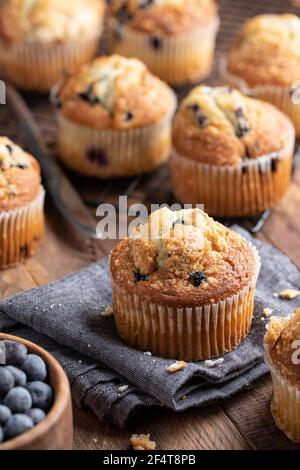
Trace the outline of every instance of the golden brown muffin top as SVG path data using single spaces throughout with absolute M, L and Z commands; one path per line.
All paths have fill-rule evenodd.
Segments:
M 215 0 L 112 0 L 110 3 L 110 14 L 123 24 L 127 24 L 131 28 L 138 31 L 153 34 L 171 36 L 190 32 L 200 27 L 208 26 L 217 15 L 217 10 Z
M 183 101 L 175 117 L 173 129 L 173 144 L 178 153 L 192 160 L 213 165 L 238 165 L 244 160 L 253 159 L 279 151 L 289 142 L 291 133 L 291 124 L 287 117 L 276 108 L 270 104 L 244 96 L 238 91 L 226 86 L 213 88 L 205 86 L 200 86 L 193 89 Z
M 66 41 L 94 36 L 99 31 L 104 13 L 105 8 L 105 4 L 104 0 L 2 0 L 0 4 L 0 37 L 9 43 L 13 43 L 24 40 L 34 42 L 38 42 L 47 43 L 51 41 Z
M 271 360 L 277 367 L 282 375 L 289 380 L 292 384 L 300 386 L 300 364 L 297 363 L 300 357 L 300 354 L 296 352 L 300 350 L 300 316 L 299 309 L 295 311 L 290 319 L 272 317 L 268 326 L 267 332 L 264 339 Z
M 250 87 L 261 84 L 266 84 L 284 86 L 290 86 L 292 81 L 299 79 L 300 75 L 300 20 L 297 16 L 290 14 L 279 15 L 271 14 L 258 16 L 251 19 L 245 24 L 231 48 L 229 52 L 228 63 L 228 68 L 229 72 L 242 78 Z
M 25 152 L 6 137 L 0 137 L 0 212 L 12 210 L 23 206 L 33 201 L 40 191 L 40 168 L 38 163 L 32 156 Z
M 139 225 L 131 236 L 123 240 L 113 249 L 111 257 L 111 270 L 114 281 L 121 287 L 153 303 L 172 306 L 187 306 L 200 305 L 221 300 L 233 295 L 249 284 L 255 274 L 257 265 L 254 253 L 248 242 L 239 235 L 215 221 L 199 209 L 172 211 L 165 207 L 152 213 L 144 225 Z
M 65 82 L 58 94 L 58 103 L 64 116 L 78 123 L 99 129 L 117 129 L 121 130 L 136 128 L 155 123 L 168 113 L 175 111 L 176 100 L 174 94 L 168 86 L 150 73 L 144 64 L 136 59 L 129 59 L 116 55 L 98 58 L 91 63 L 85 66 L 77 73 Z

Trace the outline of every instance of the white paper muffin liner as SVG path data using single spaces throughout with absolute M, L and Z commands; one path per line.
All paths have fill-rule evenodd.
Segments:
M 290 124 L 289 144 L 279 152 L 253 159 L 246 159 L 239 165 L 228 165 L 224 166 L 204 164 L 182 156 L 173 147 L 170 165 L 171 169 L 172 189 L 177 199 L 182 203 L 197 204 L 203 204 L 206 212 L 212 215 L 230 217 L 255 215 L 271 207 L 281 199 L 289 186 L 291 173 L 295 139 L 294 127 Z
M 80 38 L 76 41 L 71 41 L 63 43 L 55 42 L 51 42 L 47 44 L 28 42 L 9 46 L 0 40 L 0 63 L 1 73 L 18 87 L 27 90 L 32 90 L 42 92 L 48 92 L 55 83 L 63 76 L 72 73 L 77 70 L 80 66 L 94 58 L 98 50 L 101 33 L 101 28 L 97 34 L 86 39 Z
M 60 157 L 68 167 L 82 174 L 104 178 L 116 176 L 129 176 L 148 172 L 158 167 L 169 159 L 171 147 L 171 126 L 177 103 L 175 95 L 173 95 L 171 110 L 156 123 L 138 128 L 122 130 L 101 130 L 81 125 L 63 116 L 62 113 L 58 112 L 58 152 Z
M 283 376 L 276 365 L 272 361 L 270 357 L 267 344 L 265 346 L 266 351 L 265 358 L 266 362 L 270 369 L 271 375 L 273 382 L 273 394 L 271 402 L 271 411 L 277 427 L 285 433 L 289 439 L 297 443 L 300 443 L 300 387 L 296 385 L 291 384 L 289 380 Z
M 17 264 L 21 262 L 26 258 L 33 255 L 36 251 L 38 245 L 44 234 L 44 206 L 45 192 L 43 187 L 41 187 L 39 194 L 30 204 L 10 211 L 4 211 L 0 212 L 0 269 L 6 268 Z
M 220 22 L 218 18 L 214 18 L 208 26 L 200 28 L 189 33 L 176 36 L 166 37 L 161 38 L 161 44 L 155 48 L 152 44 L 153 36 L 147 33 L 136 31 L 125 25 L 123 25 L 113 18 L 108 18 L 108 28 L 109 48 L 110 52 L 116 53 L 129 58 L 134 57 L 143 61 L 147 66 L 151 72 L 173 86 L 178 86 L 190 83 L 196 83 L 210 73 L 214 55 L 215 43 L 216 35 L 218 31 Z
M 151 352 L 155 355 L 162 357 L 189 361 L 196 360 L 204 360 L 220 356 L 236 348 L 245 338 L 250 330 L 253 313 L 255 288 L 260 268 L 260 259 L 256 248 L 251 245 L 256 261 L 256 267 L 252 278 L 248 285 L 235 294 L 221 301 L 205 305 L 178 308 L 165 305 L 157 305 L 128 292 L 119 286 L 112 280 L 113 306 L 115 319 L 118 332 L 125 342 L 138 349 Z
M 300 91 L 295 92 L 295 96 L 298 100 L 298 104 L 293 102 L 293 90 L 292 86 L 284 87 L 265 84 L 266 85 L 260 85 L 249 87 L 246 81 L 228 71 L 226 58 L 222 58 L 220 65 L 220 73 L 225 82 L 238 89 L 248 96 L 269 102 L 274 105 L 287 115 L 288 115 L 295 127 L 297 137 L 300 137 Z M 300 86 L 298 83 L 298 90 Z

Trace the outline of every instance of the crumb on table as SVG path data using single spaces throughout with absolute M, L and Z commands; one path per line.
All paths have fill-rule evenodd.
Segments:
M 268 308 L 264 308 L 263 311 L 264 316 L 267 317 L 271 316 L 273 312 L 273 310 L 267 307 Z
M 298 290 L 287 288 L 288 289 L 284 289 L 279 295 L 280 298 L 283 299 L 291 300 L 296 298 L 296 297 L 300 296 L 300 291 Z
M 205 360 L 204 364 L 208 367 L 210 368 L 215 367 L 222 364 L 224 362 L 224 358 L 217 358 L 219 359 L 211 360 Z
M 138 434 L 133 434 L 130 439 L 130 443 L 134 450 L 154 450 L 156 447 L 156 442 L 150 440 L 150 434 L 144 434 L 136 435 Z
M 172 373 L 174 373 L 181 370 L 186 368 L 187 367 L 187 363 L 184 361 L 176 361 L 176 362 L 172 364 L 166 368 L 167 372 Z
M 113 307 L 111 306 L 109 306 L 105 308 L 106 309 L 99 314 L 104 317 L 108 317 L 113 316 L 114 312 L 113 314 Z

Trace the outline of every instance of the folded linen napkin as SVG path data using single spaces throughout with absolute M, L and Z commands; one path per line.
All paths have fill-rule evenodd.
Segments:
M 280 292 L 286 288 L 300 288 L 300 273 L 287 257 L 271 246 L 256 240 L 240 227 L 235 227 L 236 231 L 250 240 L 259 250 L 262 262 L 262 266 L 256 291 L 254 319 L 250 333 L 244 342 L 235 350 L 224 355 L 222 363 L 212 367 L 204 361 L 188 363 L 188 367 L 175 374 L 166 373 L 166 367 L 175 361 L 151 356 L 127 346 L 119 337 L 116 331 L 113 317 L 104 317 L 99 314 L 111 303 L 110 281 L 106 259 L 91 265 L 77 273 L 45 286 L 18 294 L 0 303 L 0 330 L 26 338 L 46 348 L 60 361 L 70 380 L 73 395 L 76 403 L 81 406 L 88 406 L 100 419 L 109 419 L 121 427 L 125 425 L 132 413 L 142 407 L 163 406 L 179 411 L 195 406 L 209 404 L 229 397 L 238 392 L 250 387 L 256 379 L 268 372 L 263 360 L 263 337 L 267 320 L 262 320 L 264 307 L 272 308 L 275 315 L 286 315 L 299 305 L 297 299 L 288 301 L 273 297 L 273 292 Z

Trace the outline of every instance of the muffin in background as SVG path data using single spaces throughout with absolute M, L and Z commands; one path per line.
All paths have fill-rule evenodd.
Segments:
M 88 64 L 66 81 L 53 97 L 54 101 L 58 107 L 58 153 L 66 165 L 82 174 L 104 178 L 116 176 L 128 176 L 150 171 L 161 165 L 169 158 L 171 143 L 171 123 L 176 107 L 175 94 L 168 86 L 150 73 L 142 62 L 114 55 L 99 58 Z
M 297 135 L 300 135 L 300 105 L 299 92 L 300 84 L 299 80 L 300 76 L 300 18 L 291 14 L 284 14 L 280 15 L 270 14 L 255 17 L 246 22 L 233 44 L 228 54 L 227 60 L 222 64 L 224 80 L 233 86 L 237 87 L 247 94 L 270 102 L 275 105 L 289 116 L 295 125 Z
M 183 101 L 175 117 L 173 127 L 173 148 L 171 162 L 172 187 L 175 195 L 181 203 L 202 204 L 209 214 L 220 216 L 244 216 L 253 215 L 271 207 L 282 198 L 289 186 L 294 148 L 295 132 L 291 121 L 275 107 L 268 103 L 244 96 L 239 92 L 229 87 L 212 87 L 201 86 L 193 89 Z
M 130 237 L 120 242 L 112 251 L 110 261 L 114 316 L 119 334 L 131 346 L 162 357 L 186 360 L 202 360 L 220 356 L 238 346 L 247 335 L 251 325 L 253 312 L 254 292 L 260 265 L 259 257 L 255 248 L 239 235 L 210 218 L 202 211 L 198 209 L 171 211 L 165 207 L 151 214 L 144 225 L 140 225 Z
M 300 366 L 299 362 L 300 358 L 300 314 L 297 309 L 290 318 L 272 318 L 268 326 L 264 341 L 266 352 L 266 361 L 270 368 L 271 375 L 273 380 L 273 395 L 271 403 L 271 412 L 278 427 L 294 442 L 300 443 Z
M 112 0 L 109 7 L 108 23 L 110 51 L 128 57 L 135 57 L 143 61 L 152 73 L 156 75 L 173 86 L 179 86 L 191 83 L 196 83 L 209 74 L 213 60 L 215 44 L 215 40 L 219 25 L 219 21 L 215 0 Z
M 0 268 L 5 268 L 17 264 L 35 253 L 40 242 L 44 234 L 44 215 L 43 210 L 45 191 L 41 185 L 40 168 L 38 162 L 30 155 L 26 153 L 19 147 L 5 137 L 0 137 Z
M 26 90 L 48 92 L 55 83 L 64 75 L 73 72 L 83 64 L 89 61 L 96 55 L 102 30 L 105 7 L 105 0 L 5 0 L 0 3 L 0 63 L 1 73 L 19 87 Z

